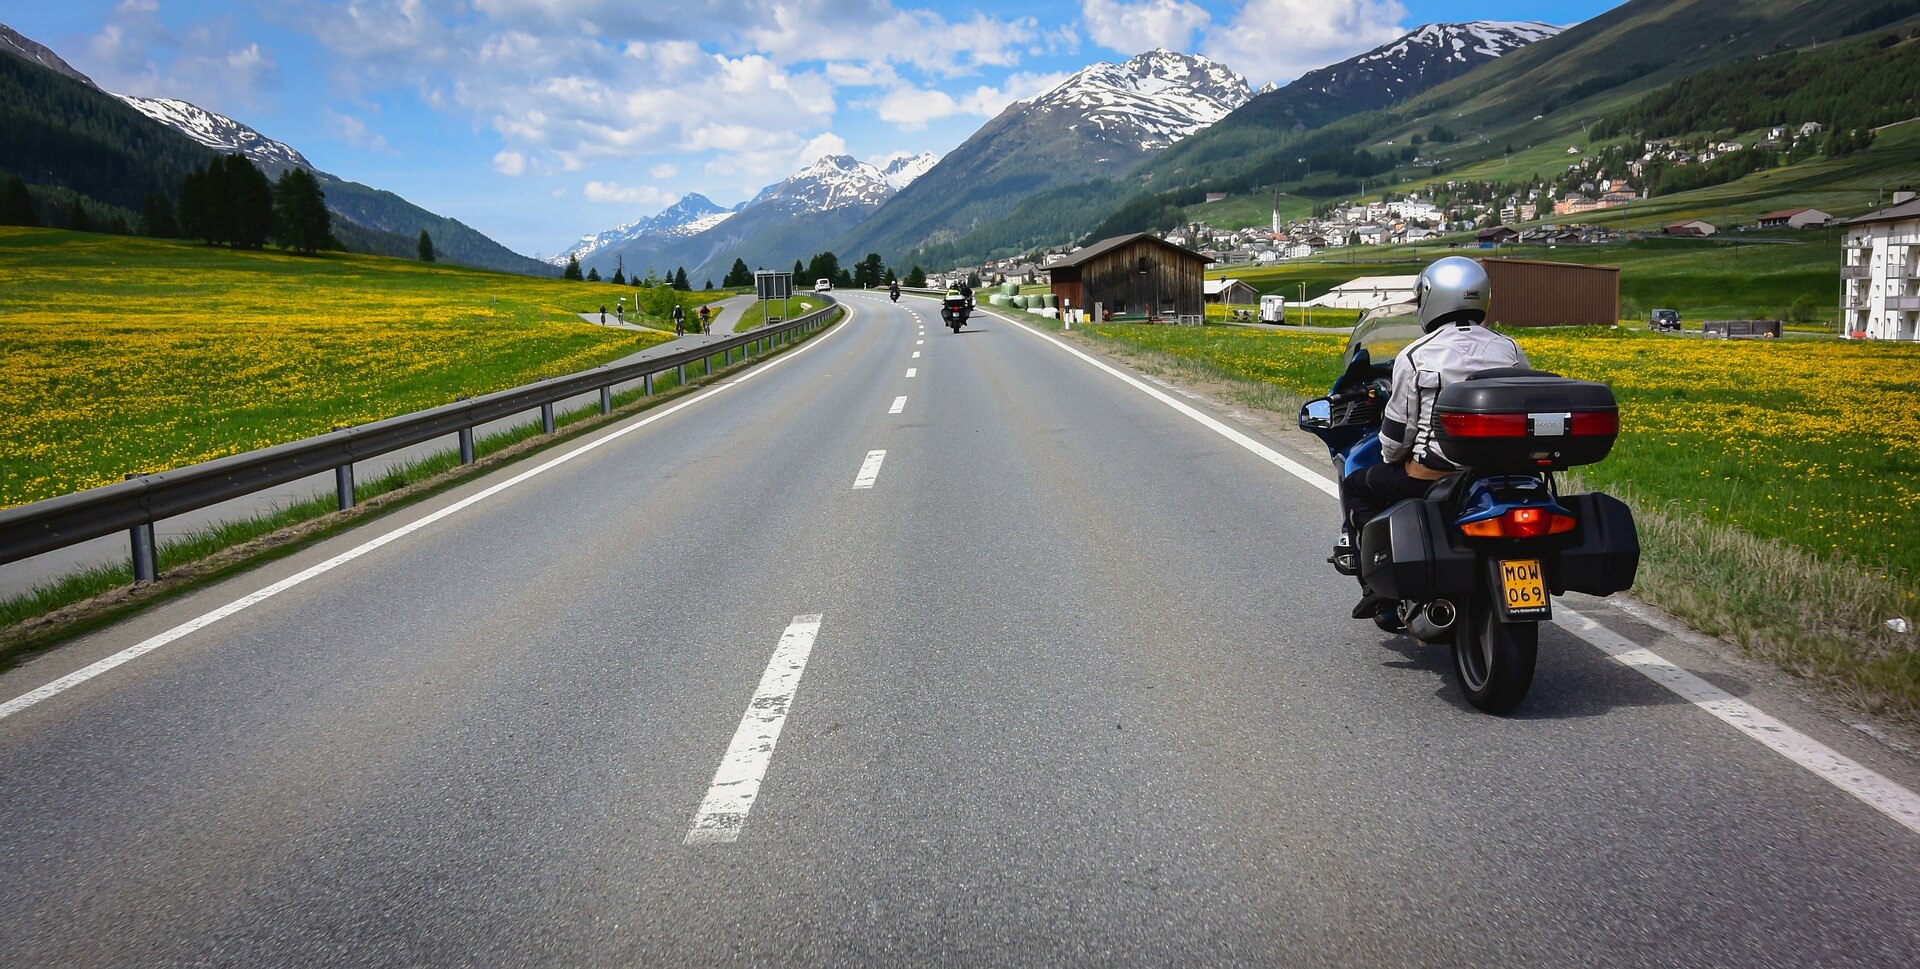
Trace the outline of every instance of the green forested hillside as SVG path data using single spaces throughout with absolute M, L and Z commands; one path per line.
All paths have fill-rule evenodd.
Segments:
M 1776 125 L 1793 126 L 1815 119 L 1830 129 L 1850 130 L 1865 129 L 1920 116 L 1920 43 L 1902 43 L 1891 35 L 1878 41 L 1843 43 L 1807 52 L 1790 51 L 1755 59 L 1744 59 L 1681 79 L 1626 108 L 1606 114 L 1590 128 L 1593 139 L 1629 134 L 1652 138 L 1721 130 L 1743 132 Z
M 186 173 L 214 157 L 209 150 L 88 85 L 10 54 L 0 54 L 0 168 L 44 189 L 66 189 L 105 204 L 137 211 L 149 192 L 175 193 Z

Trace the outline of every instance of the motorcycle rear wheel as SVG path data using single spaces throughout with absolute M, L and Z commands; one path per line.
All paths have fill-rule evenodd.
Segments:
M 963 324 L 957 320 L 950 323 L 952 331 L 957 334 L 960 330 Z
M 1456 627 L 1453 647 L 1455 672 L 1463 692 L 1473 707 L 1492 714 L 1506 714 L 1519 704 L 1529 690 L 1537 659 L 1538 627 L 1536 622 L 1503 623 L 1492 600 L 1485 593 L 1475 595 L 1469 608 L 1462 610 Z

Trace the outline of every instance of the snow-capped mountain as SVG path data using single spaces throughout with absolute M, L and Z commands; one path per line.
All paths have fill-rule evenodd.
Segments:
M 151 118 L 178 130 L 204 145 L 222 152 L 238 152 L 264 166 L 314 168 L 295 148 L 264 136 L 250 126 L 182 100 L 163 98 L 148 98 L 122 94 L 113 94 L 118 99 Z
M 1390 43 L 1340 63 L 1304 75 L 1287 87 L 1342 97 L 1364 96 L 1366 100 L 1385 103 L 1422 91 L 1475 66 L 1560 32 L 1564 28 L 1540 22 L 1468 22 L 1426 24 Z
M 936 156 L 924 154 L 896 159 L 882 168 L 846 155 L 825 156 L 781 182 L 766 188 L 747 204 L 749 208 L 776 203 L 793 211 L 824 212 L 851 206 L 877 206 L 914 181 L 938 161 Z
M 1028 197 L 1056 187 L 1122 175 L 1145 160 L 1217 122 L 1248 101 L 1250 94 L 1245 78 L 1225 66 L 1200 56 L 1155 49 L 1120 63 L 1095 63 L 1038 97 L 1010 105 L 833 247 L 834 251 L 902 254 L 925 244 L 955 238 L 1007 214 Z
M 701 193 L 689 193 L 659 213 L 594 234 L 583 235 L 572 247 L 546 260 L 553 265 L 564 266 L 570 258 L 584 259 L 610 246 L 642 238 L 669 239 L 695 235 L 719 224 L 741 209 L 745 203 L 729 208 L 719 206 Z
M 1077 72 L 1059 86 L 1028 103 L 1027 112 L 1074 115 L 1073 125 L 1084 125 L 1103 140 L 1118 143 L 1135 142 L 1141 151 L 1151 152 L 1168 146 L 1225 117 L 1252 96 L 1245 78 L 1208 58 L 1156 49 L 1119 63 L 1097 63 Z
M 938 163 L 940 157 L 929 152 L 916 155 L 909 155 L 896 158 L 881 168 L 881 173 L 896 192 L 906 187 Z
M 90 87 L 97 87 L 91 79 L 71 66 L 50 49 L 18 33 L 4 24 L 0 24 L 0 51 L 5 51 L 85 84 Z

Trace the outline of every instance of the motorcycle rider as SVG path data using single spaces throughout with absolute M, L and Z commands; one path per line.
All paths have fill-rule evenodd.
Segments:
M 1423 497 L 1436 482 L 1459 472 L 1462 468 L 1445 454 L 1437 437 L 1435 403 L 1441 389 L 1487 369 L 1530 367 L 1525 355 L 1513 340 L 1484 326 L 1490 299 L 1490 284 L 1484 268 L 1475 260 L 1454 255 L 1434 262 L 1421 273 L 1415 285 L 1415 302 L 1424 335 L 1403 348 L 1395 358 L 1380 437 L 1382 463 L 1347 474 L 1341 487 L 1345 528 L 1336 554 L 1357 554 L 1358 534 L 1368 521 L 1402 499 Z M 1353 611 L 1354 618 L 1391 617 L 1396 605 L 1368 590 Z
M 889 284 L 889 294 L 892 301 L 897 302 L 900 295 L 900 287 L 897 281 Z

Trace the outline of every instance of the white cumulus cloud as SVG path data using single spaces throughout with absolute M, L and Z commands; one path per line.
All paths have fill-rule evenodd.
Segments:
M 1182 52 L 1189 50 L 1194 34 L 1210 22 L 1211 14 L 1203 8 L 1185 0 L 1144 0 L 1135 4 L 1115 0 L 1083 0 L 1081 10 L 1088 37 L 1101 46 L 1130 56 L 1159 46 Z
M 1396 0 L 1247 0 L 1231 20 L 1205 32 L 1201 52 L 1231 67 L 1257 86 L 1270 82 L 1283 82 L 1394 40 L 1405 32 L 1406 8 Z
M 583 196 L 589 201 L 599 203 L 618 203 L 630 205 L 653 207 L 665 207 L 677 200 L 677 196 L 652 186 L 624 187 L 615 182 L 590 181 L 583 188 Z
M 501 150 L 494 155 L 492 161 L 494 169 L 502 174 L 516 177 L 524 174 L 527 169 L 527 159 L 523 154 L 509 150 Z

